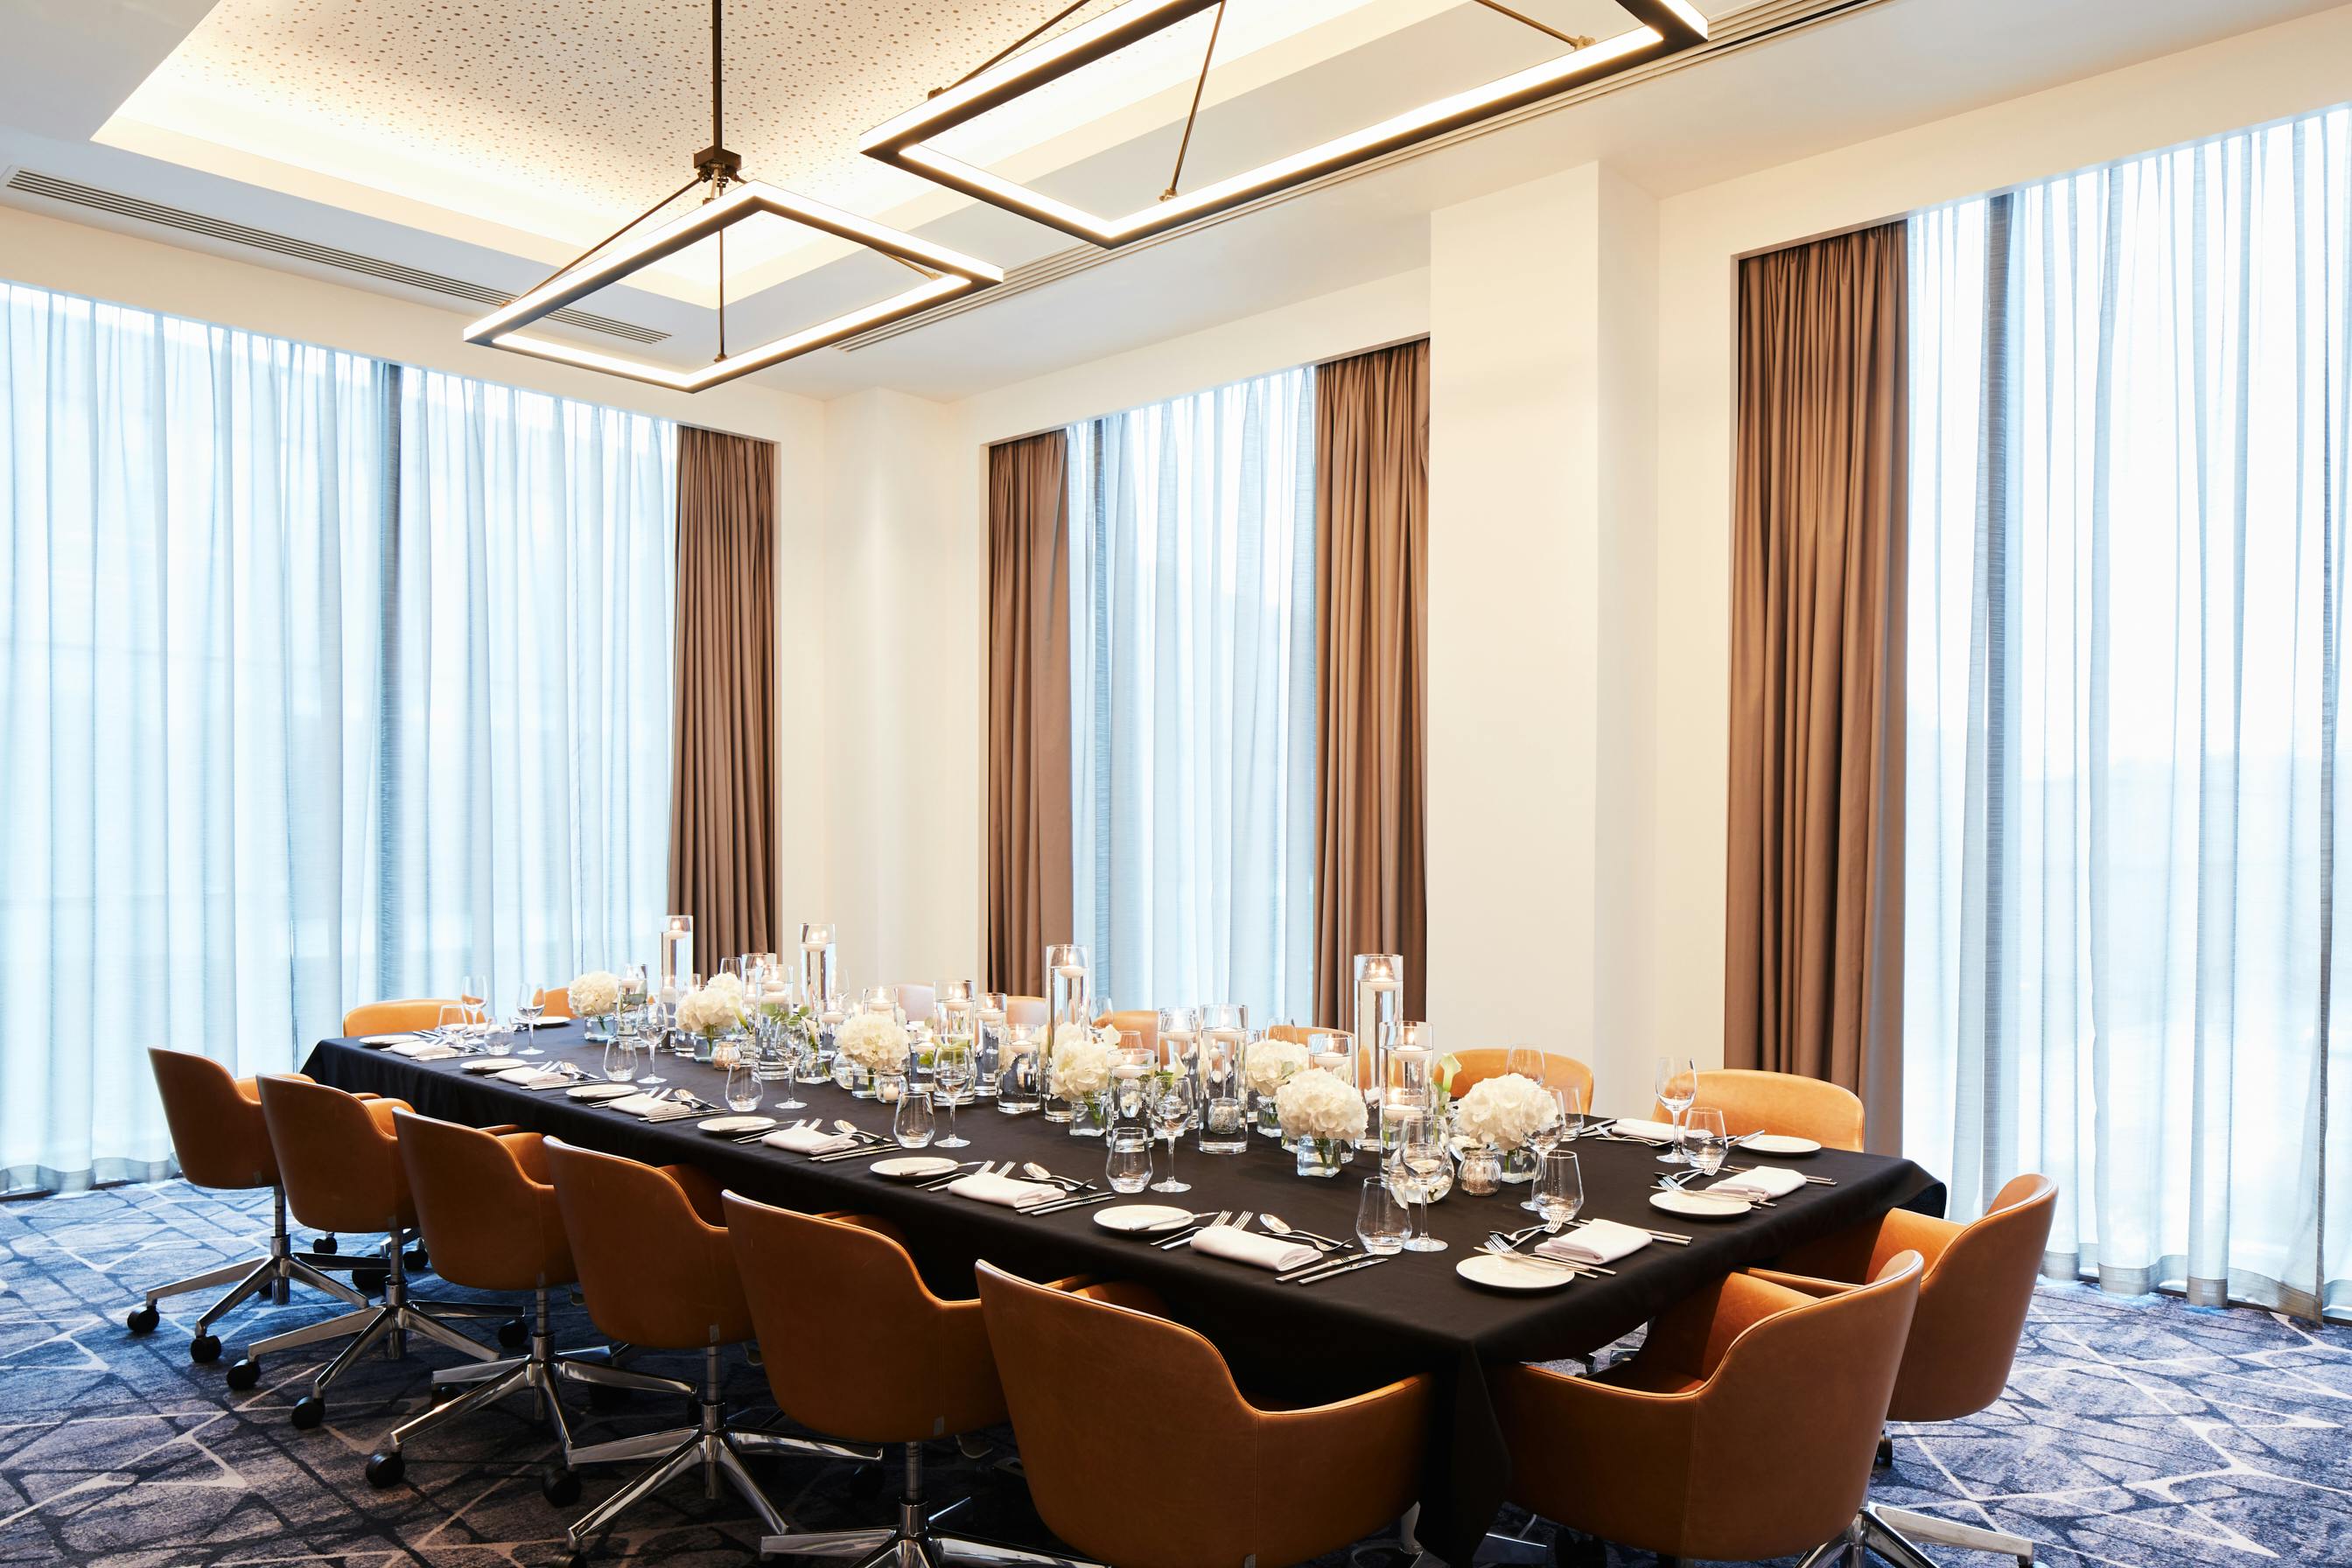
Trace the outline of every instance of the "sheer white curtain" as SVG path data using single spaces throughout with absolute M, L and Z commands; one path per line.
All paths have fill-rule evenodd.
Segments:
M 502 985 L 612 951 L 618 903 L 637 900 L 636 932 L 659 913 L 666 828 L 672 429 L 663 423 L 484 388 L 456 414 L 430 409 L 438 378 L 347 354 L 0 283 L 0 1177 L 12 1188 L 161 1173 L 170 1150 L 143 1051 L 151 1044 L 207 1053 L 241 1073 L 288 1068 L 359 999 L 438 987 L 494 967 Z M 471 466 L 431 462 L 427 437 L 473 456 Z M 572 682 L 551 716 L 547 670 Z
M 2048 1268 L 2128 1291 L 2181 1286 L 2196 1300 L 2245 1300 L 2307 1313 L 2352 1307 L 2352 1063 L 2331 1010 L 2349 1001 L 2336 858 L 2348 803 L 2340 711 L 2347 460 L 2352 457 L 2352 114 L 2341 110 L 1953 206 L 1914 218 L 1906 1026 L 1906 1152 L 1950 1176 L 1956 1210 L 1973 1215 L 2009 1174 L 2042 1169 L 2063 1187 Z
M 1304 367 L 1072 426 L 1074 925 L 1092 948 L 1098 987 L 1123 1008 L 1244 1002 L 1262 1022 L 1307 1017 L 1311 1005 L 1315 716 L 1313 371 Z

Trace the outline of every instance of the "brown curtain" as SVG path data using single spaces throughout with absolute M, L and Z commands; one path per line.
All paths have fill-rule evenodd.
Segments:
M 1317 374 L 1318 853 L 1315 923 L 1315 1021 L 1333 1026 L 1344 1022 L 1355 954 L 1396 952 L 1405 960 L 1405 1017 L 1425 1017 L 1425 845 L 1424 739 L 1430 349 L 1425 340 L 1323 364 Z
M 1773 253 L 1745 262 L 1740 275 L 1740 365 L 1733 573 L 1726 1013 L 1726 1063 L 1826 1078 L 1864 1099 L 1871 1147 L 1892 1149 L 1899 1137 L 1902 922 L 1903 673 L 1906 458 L 1906 229 L 1897 223 Z
M 671 911 L 693 916 L 699 968 L 715 971 L 721 957 L 774 949 L 772 873 L 775 819 L 774 549 L 776 451 L 769 443 L 682 426 L 677 453 L 676 726 L 669 889 Z
M 1066 436 L 1056 431 L 992 447 L 990 452 L 989 908 L 987 965 L 991 989 L 1034 994 L 1041 985 L 1045 944 L 1073 940 L 1069 584 L 1070 539 Z

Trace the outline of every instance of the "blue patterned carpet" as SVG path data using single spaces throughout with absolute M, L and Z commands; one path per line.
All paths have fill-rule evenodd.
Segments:
M 134 1340 L 121 1321 L 143 1287 L 246 1254 L 268 1225 L 262 1194 L 223 1198 L 173 1183 L 0 1206 L 0 1563 L 177 1568 L 298 1563 L 488 1568 L 562 1562 L 562 1519 L 540 1498 L 533 1470 L 547 1445 L 518 1413 L 488 1412 L 430 1436 L 411 1454 L 406 1482 L 379 1493 L 362 1479 L 361 1464 L 395 1413 L 421 1405 L 432 1350 L 402 1365 L 372 1359 L 344 1383 L 321 1429 L 297 1433 L 285 1415 L 314 1363 L 290 1353 L 248 1394 L 227 1391 L 219 1368 L 191 1365 L 184 1339 L 200 1298 L 168 1302 L 163 1330 Z M 1972 1422 L 1898 1432 L 1895 1466 L 1874 1489 L 1879 1500 L 2032 1536 L 2050 1565 L 2352 1564 L 2352 1330 L 2321 1332 L 2259 1311 L 2210 1310 L 2054 1286 L 2043 1289 L 2008 1398 Z M 627 1521 L 599 1560 L 681 1568 L 747 1563 L 757 1532 L 733 1500 L 709 1503 L 686 1485 Z M 807 1461 L 782 1463 L 766 1476 L 772 1496 L 806 1529 L 883 1524 L 889 1500 L 874 1469 Z M 932 1452 L 934 1498 L 972 1497 L 954 1522 L 965 1531 L 1042 1546 L 1047 1540 L 1002 1454 L 970 1462 L 945 1447 Z M 229 1343 L 310 1320 L 323 1310 L 299 1298 L 295 1306 L 236 1321 Z M 678 1412 L 645 1399 L 589 1436 L 671 1426 Z M 757 1372 L 739 1366 L 730 1394 L 749 1407 L 765 1399 Z M 559 1343 L 587 1342 L 584 1319 L 562 1324 Z M 591 1502 L 621 1479 L 615 1472 L 587 1479 Z M 1953 1568 L 1999 1560 L 1938 1551 Z M 1612 1553 L 1611 1563 L 1646 1564 L 1641 1553 Z

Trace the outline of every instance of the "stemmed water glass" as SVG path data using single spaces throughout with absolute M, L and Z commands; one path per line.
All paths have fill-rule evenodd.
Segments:
M 1538 1173 L 1545 1167 L 1543 1163 L 1567 1133 L 1568 1121 L 1564 1092 L 1547 1088 L 1544 1092 L 1548 1112 L 1546 1120 L 1528 1131 L 1527 1143 L 1537 1153 Z M 1532 1193 L 1519 1205 L 1523 1209 L 1541 1213 L 1540 1193 Z
M 1193 1106 L 1193 1081 L 1181 1071 L 1165 1078 L 1154 1086 L 1150 1107 L 1154 1128 L 1167 1145 L 1168 1173 L 1164 1179 L 1151 1184 L 1151 1191 L 1171 1194 L 1190 1192 L 1191 1184 L 1179 1180 L 1175 1173 L 1175 1150 L 1177 1138 L 1191 1126 Z
M 488 1005 L 490 994 L 490 983 L 488 976 L 468 974 L 461 977 L 457 1000 L 465 1008 L 464 1023 L 471 1024 L 479 1020 Z
M 669 1015 L 660 998 L 646 995 L 640 998 L 642 1005 L 632 1015 L 625 1015 L 625 1021 L 633 1016 L 636 1021 L 636 1028 L 641 1037 L 646 1058 L 646 1069 L 636 1080 L 642 1084 L 654 1085 L 667 1082 L 666 1076 L 657 1071 L 660 1046 L 669 1023 Z
M 966 1089 L 973 1083 L 973 1048 L 967 1039 L 942 1038 L 935 1051 L 934 1078 L 940 1101 L 947 1107 L 946 1135 L 938 1141 L 940 1148 L 956 1148 L 970 1146 L 956 1131 L 955 1111 Z
M 1506 1072 L 1524 1077 L 1540 1086 L 1547 1083 L 1546 1052 L 1533 1046 L 1513 1046 L 1507 1048 L 1506 1058 Z
M 1658 1163 L 1677 1166 L 1688 1163 L 1682 1148 L 1684 1118 L 1696 1098 L 1696 1070 L 1694 1058 L 1659 1057 L 1655 1070 L 1655 1098 L 1669 1110 L 1675 1130 L 1670 1148 L 1658 1156 Z
M 1444 1196 L 1453 1185 L 1451 1153 L 1436 1118 L 1425 1112 L 1408 1116 L 1401 1129 L 1387 1173 L 1399 1199 L 1414 1205 L 1412 1231 L 1402 1245 L 1409 1251 L 1443 1252 L 1448 1244 L 1428 1233 L 1428 1204 Z
M 530 1032 L 543 1015 L 544 1004 L 541 989 L 536 984 L 525 983 L 519 991 L 513 1010 L 524 1042 L 516 1054 L 526 1057 L 536 1057 L 544 1053 L 532 1043 L 533 1036 Z

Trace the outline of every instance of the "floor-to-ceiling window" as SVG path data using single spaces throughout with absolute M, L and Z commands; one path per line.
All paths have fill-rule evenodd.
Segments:
M 2063 1187 L 2050 1266 L 2128 1289 L 2184 1285 L 2193 1299 L 2352 1310 L 2352 1065 L 2342 830 L 2352 819 L 2342 718 L 2347 464 L 2352 464 L 2352 110 L 2338 110 L 1942 208 L 1913 219 L 1906 1025 L 1906 1152 L 1950 1177 L 1958 1210 L 1974 1214 L 2007 1174 L 2042 1169 Z
M 357 1000 L 453 989 L 463 973 L 511 987 L 567 977 L 649 928 L 663 905 L 668 815 L 675 429 L 666 422 L 36 289 L 0 285 L 0 1176 L 11 1187 L 160 1172 L 169 1153 L 143 1052 L 151 1045 L 208 1052 L 242 1072 L 285 1069 Z
M 1086 422 L 1070 428 L 1074 925 L 1096 953 L 1097 987 L 1122 1008 L 1241 1001 L 1263 1022 L 1307 1018 L 1311 1010 L 1316 726 L 1314 371 L 1304 367 Z

